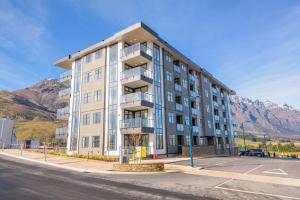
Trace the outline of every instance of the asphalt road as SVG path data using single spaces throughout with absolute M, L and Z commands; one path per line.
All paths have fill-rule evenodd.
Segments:
M 169 190 L 151 188 L 146 185 L 136 185 L 131 183 L 119 182 L 115 180 L 110 180 L 104 177 L 93 174 L 72 172 L 55 168 L 29 163 L 24 163 L 24 161 L 16 161 L 4 156 L 0 156 L 0 199 L 7 200 L 13 199 L 32 200 L 64 199 L 65 200 L 87 199 L 91 200 L 98 199 L 120 199 L 124 200 L 129 199 L 206 199 L 214 199 L 212 198 L 191 195 Z

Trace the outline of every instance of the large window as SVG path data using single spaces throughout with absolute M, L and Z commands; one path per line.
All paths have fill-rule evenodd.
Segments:
M 93 136 L 92 139 L 92 147 L 95 148 L 99 148 L 100 146 L 100 136 Z
M 173 102 L 174 100 L 173 93 L 168 91 L 167 93 L 167 97 L 169 102 Z
M 84 93 L 84 94 L 83 97 L 84 95 L 83 103 L 85 104 L 90 103 L 92 98 L 92 94 L 90 92 L 88 93 Z
M 168 115 L 169 123 L 173 124 L 175 121 L 175 114 L 171 112 L 169 112 Z
M 167 80 L 172 82 L 172 73 L 168 71 L 166 72 L 167 78 Z
M 101 79 L 102 77 L 102 68 L 99 68 L 95 70 L 95 72 L 94 79 L 97 80 Z
M 102 113 L 98 112 L 94 112 L 93 115 L 93 124 L 99 124 L 101 119 L 100 118 L 100 114 Z
M 84 83 L 89 83 L 91 81 L 92 77 L 92 72 L 85 72 L 84 75 Z
M 102 96 L 101 90 L 96 90 L 94 93 L 94 98 L 95 102 L 99 102 L 101 100 L 101 96 Z
M 168 136 L 169 140 L 169 146 L 175 146 L 176 144 L 176 135 L 170 135 Z
M 86 63 L 88 63 L 92 62 L 92 54 L 88 54 L 87 56 L 86 54 Z
M 87 113 L 83 114 L 83 116 L 82 121 L 83 125 L 89 125 L 90 123 L 90 113 Z
M 87 136 L 83 137 L 82 136 L 82 140 L 81 147 L 84 148 L 88 148 L 89 146 L 89 137 Z
M 102 55 L 102 49 L 98 50 L 95 52 L 95 59 L 100 59 Z

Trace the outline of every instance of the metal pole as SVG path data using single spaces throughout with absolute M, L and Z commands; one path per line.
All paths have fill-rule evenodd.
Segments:
M 246 149 L 246 145 L 245 138 L 244 127 L 244 123 L 242 123 L 243 133 L 244 147 L 245 151 Z

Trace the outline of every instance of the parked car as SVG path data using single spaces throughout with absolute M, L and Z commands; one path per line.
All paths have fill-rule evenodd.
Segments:
M 262 157 L 266 157 L 266 153 L 260 149 L 247 149 L 245 150 L 241 150 L 239 154 L 241 156 L 253 156 Z

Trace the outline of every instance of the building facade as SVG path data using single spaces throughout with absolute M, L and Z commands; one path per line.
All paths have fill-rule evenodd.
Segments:
M 68 127 L 59 128 L 56 134 L 67 138 L 67 148 L 69 153 L 75 153 L 84 154 L 90 151 L 103 155 L 119 155 L 122 149 L 132 146 L 146 146 L 148 154 L 172 154 L 181 153 L 182 146 L 188 146 L 190 138 L 195 146 L 214 146 L 218 148 L 222 148 L 226 151 L 233 147 L 234 141 L 230 103 L 230 97 L 234 92 L 219 81 L 203 68 L 194 63 L 161 38 L 156 33 L 143 23 L 137 23 L 94 45 L 56 61 L 55 65 L 66 69 L 59 79 L 63 82 L 69 82 L 70 87 L 60 92 L 59 97 L 66 100 L 70 105 L 58 110 L 57 114 L 58 118 L 68 120 Z M 192 138 L 189 137 L 192 131 Z

